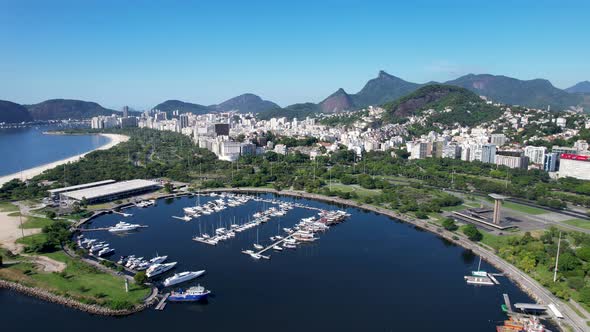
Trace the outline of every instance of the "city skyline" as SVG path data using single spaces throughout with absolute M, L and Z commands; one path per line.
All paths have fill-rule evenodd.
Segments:
M 537 78 L 549 79 L 556 87 L 565 88 L 590 78 L 590 69 L 585 58 L 589 47 L 580 42 L 590 26 L 583 17 L 585 2 L 520 2 L 516 7 L 508 3 L 474 4 L 461 0 L 442 5 L 426 0 L 417 5 L 349 1 L 316 3 L 276 4 L 262 1 L 246 4 L 227 2 L 216 5 L 173 2 L 163 8 L 160 4 L 122 4 L 117 2 L 83 3 L 60 1 L 49 4 L 41 2 L 2 4 L 0 37 L 11 48 L 0 55 L 0 70 L 5 78 L 0 84 L 3 94 L 0 99 L 30 104 L 53 98 L 81 99 L 95 101 L 106 107 L 119 108 L 128 104 L 137 108 L 149 108 L 169 98 L 204 104 L 214 104 L 243 93 L 253 93 L 284 106 L 299 102 L 318 102 L 340 87 L 351 93 L 359 91 L 366 82 L 382 70 L 411 82 L 424 83 L 432 80 L 442 82 L 470 73 L 503 75 L 525 80 Z M 44 22 L 43 29 L 36 28 L 35 22 Z

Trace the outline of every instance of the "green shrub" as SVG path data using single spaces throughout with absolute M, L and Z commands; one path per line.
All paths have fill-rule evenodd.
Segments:
M 454 220 L 450 218 L 445 218 L 442 223 L 442 225 L 446 230 L 450 231 L 454 231 L 458 229 L 458 226 L 456 225 Z
M 484 238 L 482 234 L 474 225 L 470 224 L 463 229 L 463 233 L 467 236 L 469 240 L 476 242 L 480 241 Z

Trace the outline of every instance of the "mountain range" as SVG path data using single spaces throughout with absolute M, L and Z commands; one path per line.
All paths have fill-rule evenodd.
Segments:
M 319 103 L 300 103 L 282 107 L 271 101 L 265 100 L 256 95 L 248 93 L 229 99 L 221 103 L 207 106 L 179 100 L 168 100 L 152 107 L 168 113 L 176 110 L 198 114 L 213 112 L 237 111 L 243 113 L 259 113 L 260 117 L 281 116 L 302 118 L 318 112 L 330 113 L 358 109 L 371 105 L 382 105 L 396 100 L 426 86 L 439 83 L 433 82 L 422 84 L 410 82 L 389 74 L 381 70 L 376 78 L 369 80 L 359 92 L 351 94 L 340 88 Z M 496 102 L 540 108 L 546 108 L 550 106 L 552 110 L 561 110 L 573 107 L 583 107 L 590 111 L 590 81 L 581 82 L 565 90 L 558 89 L 545 79 L 521 80 L 501 75 L 479 74 L 469 74 L 443 84 L 462 87 Z M 6 101 L 0 101 L 0 122 L 17 122 L 37 120 L 74 119 L 87 118 L 99 115 L 109 115 L 117 112 L 93 102 L 67 99 L 54 99 L 31 105 L 21 105 Z
M 450 81 L 444 82 L 445 85 L 452 85 L 462 87 L 496 102 L 514 105 L 519 105 L 538 108 L 545 108 L 549 106 L 554 110 L 563 110 L 572 107 L 583 107 L 590 111 L 590 88 L 583 82 L 571 88 L 574 91 L 567 91 L 556 88 L 546 79 L 521 80 L 500 75 L 480 74 L 469 74 Z M 381 105 L 394 101 L 415 91 L 422 87 L 440 83 L 430 82 L 422 84 L 410 82 L 389 74 L 384 71 L 380 71 L 377 77 L 368 81 L 362 89 L 356 94 L 350 94 L 341 88 L 317 104 L 307 103 L 308 107 L 301 112 L 303 117 L 314 111 L 329 113 L 358 109 L 371 105 Z M 288 107 L 284 108 L 287 115 L 292 115 Z M 275 109 L 272 114 L 279 114 Z M 575 91 L 579 94 L 569 93 Z
M 264 112 L 273 109 L 280 108 L 278 105 L 270 101 L 264 100 L 255 94 L 247 93 L 227 100 L 219 104 L 211 105 L 207 106 L 203 105 L 190 103 L 177 100 L 168 100 L 153 107 L 153 108 L 167 113 L 171 113 L 175 110 L 179 110 L 181 113 L 186 112 L 197 114 L 204 114 L 214 112 L 218 112 L 237 111 L 241 113 L 247 113 L 251 112 L 255 113 L 260 112 Z
M 590 81 L 582 81 L 584 82 L 580 82 L 571 87 L 565 89 L 565 91 L 569 92 L 570 93 L 583 93 L 590 94 Z

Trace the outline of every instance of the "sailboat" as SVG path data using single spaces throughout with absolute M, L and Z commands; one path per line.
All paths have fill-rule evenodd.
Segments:
M 257 236 L 256 243 L 253 245 L 255 249 L 262 250 L 264 247 L 263 246 L 259 244 L 259 231 L 257 227 Z
M 480 255 L 479 260 L 478 267 L 477 271 L 472 271 L 472 275 L 474 276 L 481 277 L 487 277 L 487 272 L 485 271 L 481 271 L 481 263 L 482 259 Z

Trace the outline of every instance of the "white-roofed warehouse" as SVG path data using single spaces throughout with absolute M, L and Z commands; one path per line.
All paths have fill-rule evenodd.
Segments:
M 124 181 L 78 190 L 65 192 L 60 194 L 60 198 L 63 200 L 70 200 L 81 201 L 84 199 L 89 203 L 94 203 L 111 201 L 156 190 L 162 186 L 157 182 L 140 179 L 136 179 L 134 180 Z

